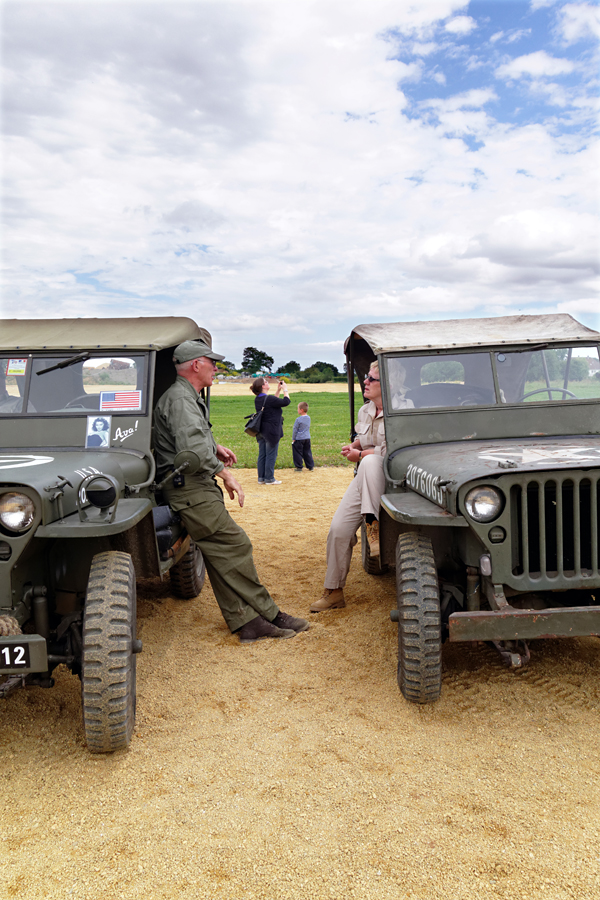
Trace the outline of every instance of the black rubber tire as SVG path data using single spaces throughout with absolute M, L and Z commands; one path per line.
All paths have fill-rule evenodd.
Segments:
M 83 642 L 81 667 L 83 722 L 88 749 L 95 753 L 112 752 L 129 746 L 135 724 L 136 694 L 136 656 L 133 651 L 133 643 L 136 637 L 136 584 L 133 564 L 130 554 L 118 551 L 109 551 L 95 555 L 91 563 L 83 620 Z
M 387 570 L 387 566 L 381 564 L 380 557 L 372 557 L 370 553 L 365 521 L 361 525 L 361 548 L 362 564 L 366 573 L 377 576 L 381 575 Z
M 201 551 L 194 542 L 190 540 L 190 547 L 181 560 L 170 569 L 171 586 L 174 593 L 179 599 L 194 599 L 200 594 L 206 577 L 206 567 Z
M 396 567 L 398 620 L 398 685 L 404 697 L 411 702 L 423 704 L 436 701 L 440 696 L 442 671 L 441 650 L 442 644 L 439 587 L 433 551 L 430 538 L 418 533 L 407 533 L 399 536 L 396 548 Z

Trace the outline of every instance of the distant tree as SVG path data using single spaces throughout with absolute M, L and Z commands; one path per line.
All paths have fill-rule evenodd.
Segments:
M 225 375 L 236 372 L 235 366 L 233 362 L 226 360 L 221 361 L 217 361 L 216 365 L 218 374 Z
M 296 374 L 301 371 L 301 367 L 299 363 L 293 360 L 292 360 L 287 363 L 279 367 L 278 371 L 291 374 Z
M 586 359 L 579 357 L 571 358 L 571 362 L 569 370 L 569 381 L 581 381 L 588 377 L 589 373 L 589 367 Z
M 339 371 L 335 365 L 331 363 L 320 361 L 316 361 L 310 368 L 316 369 L 321 371 L 330 370 L 333 372 L 333 375 L 339 375 Z
M 314 365 L 301 372 L 302 380 L 311 383 L 323 383 L 332 381 L 337 373 L 338 371 L 334 372 L 334 367 L 329 366 L 321 367 Z
M 243 352 L 241 367 L 242 371 L 248 373 L 252 373 L 262 371 L 266 369 L 271 372 L 274 362 L 274 358 L 254 347 L 246 347 Z
M 552 348 L 533 352 L 527 374 L 527 381 L 545 381 L 545 373 L 542 358 L 542 354 L 546 364 L 546 368 L 551 382 L 563 380 L 566 373 L 568 354 L 567 348 Z M 581 381 L 589 376 L 589 367 L 586 359 L 579 357 L 571 357 L 569 369 L 569 381 Z
M 433 362 L 423 365 L 420 374 L 421 384 L 444 382 L 457 382 L 464 383 L 464 369 L 461 363 L 451 360 L 440 359 Z

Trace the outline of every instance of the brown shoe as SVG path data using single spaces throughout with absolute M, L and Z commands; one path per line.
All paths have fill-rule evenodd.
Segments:
M 291 629 L 283 629 L 276 626 L 265 619 L 259 615 L 234 632 L 238 635 L 241 643 L 249 643 L 268 638 L 290 638 L 296 636 L 296 631 Z
M 274 620 L 270 623 L 283 630 L 290 629 L 297 633 L 305 631 L 309 629 L 309 623 L 305 620 L 301 618 L 297 618 L 285 613 L 280 610 Z
M 366 527 L 367 538 L 369 545 L 369 552 L 372 557 L 380 557 L 379 532 L 379 524 L 376 519 L 371 525 L 367 524 Z
M 321 597 L 311 605 L 310 612 L 318 612 L 331 609 L 344 608 L 346 605 L 343 593 L 343 589 L 329 589 L 325 588 Z

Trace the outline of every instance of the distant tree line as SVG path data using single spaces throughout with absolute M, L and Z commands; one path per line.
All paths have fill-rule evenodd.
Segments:
M 286 374 L 301 382 L 312 383 L 321 383 L 335 381 L 345 381 L 346 377 L 333 363 L 318 361 L 303 370 L 298 361 L 292 360 L 274 370 L 274 358 L 268 354 L 255 347 L 249 346 L 244 349 L 240 367 L 236 368 L 231 361 L 225 360 L 217 363 L 218 374 L 232 375 L 237 374 L 252 375 L 256 373 L 263 373 L 267 375 Z

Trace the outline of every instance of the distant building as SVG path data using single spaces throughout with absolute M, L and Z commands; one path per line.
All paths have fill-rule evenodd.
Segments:
M 600 362 L 598 357 L 585 357 L 588 364 L 589 374 L 591 376 L 593 376 L 600 372 Z

